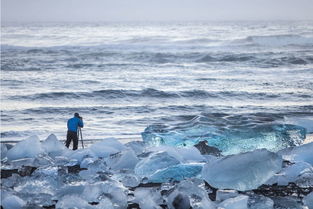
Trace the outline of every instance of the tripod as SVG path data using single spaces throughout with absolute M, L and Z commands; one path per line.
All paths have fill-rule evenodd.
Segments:
M 82 131 L 80 127 L 78 129 L 77 135 L 78 133 L 78 141 L 80 137 L 81 139 L 82 147 L 84 150 L 84 145 L 83 140 Z

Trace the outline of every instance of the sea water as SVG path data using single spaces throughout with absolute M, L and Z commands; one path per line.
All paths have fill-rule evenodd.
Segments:
M 166 23 L 162 22 L 138 23 L 131 22 L 72 23 L 6 23 L 1 28 L 1 141 L 17 141 L 32 135 L 38 135 L 41 140 L 53 132 L 60 139 L 65 139 L 67 121 L 77 111 L 83 116 L 85 124 L 82 135 L 86 141 L 115 136 L 123 142 L 141 139 L 141 133 L 150 125 L 165 126 L 173 131 L 177 127 L 203 124 L 214 130 L 225 131 L 243 127 L 249 129 L 261 124 L 291 124 L 304 126 L 311 133 L 313 129 L 313 23 L 304 21 L 290 22 L 277 22 L 176 22 Z

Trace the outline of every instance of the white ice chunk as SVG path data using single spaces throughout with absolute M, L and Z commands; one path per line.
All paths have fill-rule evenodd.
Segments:
M 243 153 L 235 155 L 231 155 L 212 162 L 207 164 L 203 167 L 202 174 L 203 179 L 207 181 L 210 185 L 216 188 L 223 189 L 233 189 L 241 191 L 255 189 L 260 186 L 273 176 L 273 175 L 281 170 L 282 166 L 282 158 L 278 155 L 274 153 L 270 152 L 265 149 L 257 150 L 251 152 Z
M 303 198 L 303 201 L 304 205 L 308 207 L 308 209 L 312 209 L 313 207 L 313 192 L 310 193 L 306 196 Z
M 96 143 L 91 146 L 90 145 L 90 149 L 97 157 L 101 157 L 105 158 L 112 154 L 114 154 L 121 151 L 126 149 L 126 147 L 124 145 L 114 138 L 106 138 L 108 139 L 104 139 L 101 141 Z
M 47 153 L 52 156 L 61 156 L 65 149 L 65 147 L 57 138 L 54 134 L 52 134 L 48 136 L 46 140 L 42 142 L 42 146 L 46 153 Z
M 140 208 L 145 209 L 161 209 L 161 208 L 158 203 L 161 201 L 161 197 L 159 192 L 158 192 L 153 189 L 141 188 L 137 188 L 134 193 L 135 194 L 135 198 L 134 202 L 138 203 L 140 207 Z
M 56 205 L 56 209 L 63 209 L 68 208 L 68 209 L 72 208 L 79 209 L 93 209 L 93 207 L 92 206 L 88 204 L 88 202 L 80 197 L 81 196 L 75 195 L 66 195 L 60 199 L 57 203 Z
M 1 149 L 1 159 L 4 159 L 6 157 L 8 149 L 7 148 L 6 144 L 2 143 L 0 143 Z
M 107 164 L 110 168 L 114 170 L 127 169 L 134 169 L 134 168 L 138 162 L 139 161 L 136 155 L 132 149 L 127 149 L 113 155 L 110 155 L 108 159 L 107 160 Z
M 304 144 L 299 146 L 287 148 L 278 152 L 278 154 L 283 155 L 281 156 L 285 159 L 293 162 L 298 161 L 303 161 L 311 164 L 312 166 L 313 164 L 313 156 L 312 152 L 313 148 L 313 142 L 310 143 L 306 144 Z
M 3 199 L 1 204 L 4 209 L 21 209 L 26 205 L 25 201 L 24 201 L 18 197 L 14 195 L 10 196 L 9 196 L 4 199 Z
M 43 152 L 39 138 L 36 136 L 32 136 L 18 143 L 7 152 L 7 156 L 9 160 L 12 160 L 24 158 L 33 158 L 37 156 L 39 154 Z
M 167 197 L 168 207 L 171 209 L 176 209 L 173 204 L 175 202 L 175 198 L 177 202 L 177 196 L 181 195 L 181 197 L 183 197 L 185 203 L 189 202 L 186 198 L 188 197 L 189 201 L 190 204 L 192 208 L 203 209 L 214 209 L 216 208 L 214 203 L 209 199 L 207 192 L 203 189 L 204 183 L 203 181 L 198 182 L 194 182 L 190 180 L 184 180 L 177 184 L 175 190 L 171 192 L 169 196 Z
M 124 189 L 123 185 L 117 182 L 110 180 L 112 181 L 98 182 L 93 184 L 89 184 L 84 187 L 84 190 L 81 196 L 86 200 L 89 202 L 98 202 L 101 200 L 102 196 L 105 196 L 110 197 L 110 201 L 117 207 L 115 208 L 126 208 L 127 206 L 127 197 L 124 191 Z
M 165 151 L 171 156 L 172 156 L 177 159 L 182 163 L 197 162 L 205 161 L 205 158 L 203 157 L 198 149 L 194 147 L 182 147 L 164 146 L 159 146 L 155 147 L 152 147 L 148 149 L 149 151 L 158 152 Z
M 230 198 L 234 198 L 234 197 L 238 196 L 238 192 L 235 190 L 218 190 L 216 193 L 216 200 L 219 201 L 223 201 Z
M 248 201 L 249 197 L 245 195 L 239 195 L 239 196 L 232 198 L 230 198 L 226 200 L 219 204 L 219 208 L 228 209 L 248 209 Z
M 145 158 L 138 162 L 134 170 L 136 174 L 144 177 L 144 176 L 148 177 L 148 176 L 153 174 L 157 171 L 161 169 L 163 169 L 173 165 L 176 165 L 180 163 L 176 158 L 170 155 L 166 152 L 156 152 L 158 153 L 153 153 L 149 156 Z
M 271 185 L 276 183 L 279 185 L 288 185 L 288 183 L 295 182 L 298 180 L 300 180 L 303 175 L 308 173 L 313 174 L 313 167 L 309 164 L 305 162 L 296 162 L 296 163 L 289 166 L 285 168 L 279 173 L 275 175 L 270 179 L 266 182 L 266 184 Z

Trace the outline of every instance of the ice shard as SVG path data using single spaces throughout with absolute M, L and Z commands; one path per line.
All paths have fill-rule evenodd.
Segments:
M 207 163 L 203 168 L 202 173 L 202 178 L 206 181 L 212 186 L 216 188 L 223 189 L 233 189 L 243 191 L 255 189 L 263 184 L 268 180 L 276 173 L 280 171 L 282 167 L 282 159 L 280 156 L 265 149 L 261 149 L 250 152 L 227 156 L 211 163 Z
M 43 152 L 43 151 L 39 138 L 36 136 L 32 136 L 18 143 L 7 152 L 7 156 L 9 160 L 14 160 L 24 158 L 34 158 L 39 154 Z
M 185 125 L 172 128 L 162 125 L 152 125 L 146 128 L 142 135 L 143 140 L 148 144 L 156 146 L 162 145 L 183 146 L 191 146 L 205 140 L 207 141 L 209 146 L 215 147 L 222 151 L 222 155 L 236 154 L 242 152 L 247 152 L 252 150 L 265 148 L 271 151 L 277 151 L 287 147 L 301 145 L 306 135 L 306 129 L 300 126 L 288 124 L 265 124 L 260 125 L 256 124 L 249 126 L 238 126 L 225 129 L 221 127 L 216 127 L 204 124 L 197 124 L 195 125 Z

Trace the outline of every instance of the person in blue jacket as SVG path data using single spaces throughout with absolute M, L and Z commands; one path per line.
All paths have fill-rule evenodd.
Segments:
M 72 140 L 73 140 L 73 150 L 76 150 L 78 147 L 78 137 L 77 130 L 78 132 L 78 127 L 82 127 L 81 128 L 84 126 L 82 117 L 77 113 L 75 113 L 73 118 L 70 118 L 67 123 L 67 129 L 68 127 L 67 135 L 67 139 L 65 144 L 68 149 L 69 147 L 69 146 Z

